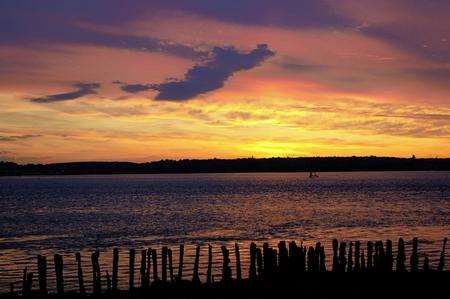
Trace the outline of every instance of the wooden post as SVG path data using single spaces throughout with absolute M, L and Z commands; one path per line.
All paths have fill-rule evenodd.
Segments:
M 337 239 L 333 239 L 332 243 L 333 253 L 333 259 L 332 270 L 333 272 L 337 272 L 339 268 L 338 250 L 338 248 L 339 244 Z
M 134 282 L 135 264 L 135 249 L 130 249 L 129 252 L 129 290 L 132 291 L 134 290 Z
M 77 264 L 77 273 L 78 279 L 79 291 L 81 295 L 85 295 L 85 290 L 83 274 L 81 259 L 81 256 L 79 252 L 78 251 L 75 255 Z
M 339 248 L 339 268 L 340 272 L 345 272 L 347 263 L 346 254 L 346 242 L 341 242 Z
M 32 272 L 28 272 L 26 276 L 26 292 L 27 294 L 31 294 L 33 282 L 33 274 Z
M 287 248 L 286 243 L 285 241 L 281 241 L 278 243 L 279 261 L 279 266 L 281 274 L 286 276 L 289 271 L 289 256 Z
M 226 246 L 221 246 L 221 249 L 223 257 L 222 277 L 222 283 L 228 283 L 231 279 L 232 275 L 231 270 L 229 266 L 230 259 L 229 258 L 229 252 Z
M 57 254 L 55 254 L 54 257 L 54 261 L 56 277 L 57 293 L 60 295 L 64 294 L 64 288 L 63 269 L 63 259 L 61 255 Z
M 366 271 L 366 263 L 364 254 L 364 250 L 362 250 L 361 253 L 361 271 L 364 272 Z
M 172 256 L 172 251 L 169 247 L 167 251 L 168 258 L 169 274 L 171 283 L 175 282 L 174 281 L 173 263 Z
M 238 280 L 242 280 L 241 264 L 240 255 L 239 247 L 238 243 L 235 243 L 235 249 L 236 267 L 236 279 Z
M 347 272 L 352 272 L 354 270 L 353 267 L 353 242 L 350 242 L 349 245 L 348 253 L 347 264 Z
M 313 268 L 315 272 L 321 271 L 320 270 L 320 253 L 321 247 L 322 247 L 320 242 L 317 242 L 315 247 L 314 250 Z
M 430 270 L 429 260 L 428 256 L 425 256 L 423 266 L 423 272 L 429 272 Z
M 207 276 L 207 283 L 209 286 L 212 282 L 212 246 L 210 245 L 208 245 L 208 259 Z
M 97 295 L 101 294 L 101 276 L 99 263 L 98 261 L 100 252 L 97 250 L 92 253 L 91 258 L 92 264 L 93 284 L 93 290 L 95 295 Z
M 154 249 L 152 251 L 153 272 L 153 281 L 155 282 L 159 280 L 158 273 L 157 264 L 157 251 L 158 250 Z
M 367 270 L 372 271 L 373 269 L 373 243 L 372 241 L 368 241 L 367 244 Z
M 298 250 L 299 254 L 299 272 L 302 273 L 306 271 L 306 266 L 307 262 L 306 259 L 307 250 L 306 246 L 303 246 L 303 242 L 302 241 Z
M 378 258 L 379 262 L 378 267 L 379 271 L 385 271 L 387 262 L 386 263 L 386 258 L 384 249 L 384 245 L 382 241 L 378 241 Z
M 250 245 L 250 262 L 249 275 L 249 279 L 251 280 L 255 280 L 256 278 L 256 245 L 253 241 Z
M 405 248 L 405 241 L 401 238 L 399 239 L 398 240 L 397 251 L 397 255 L 396 262 L 395 271 L 400 272 L 405 272 L 406 270 L 405 263 L 406 259 Z
M 278 272 L 278 253 L 276 249 L 272 249 L 271 247 L 271 254 L 270 256 L 271 260 L 271 264 L 272 274 L 276 272 Z
M 310 246 L 307 252 L 307 271 L 310 272 L 315 272 L 314 265 L 314 261 L 315 255 L 314 248 L 311 246 Z
M 106 271 L 107 288 L 107 293 L 110 294 L 111 292 L 111 279 L 108 271 Z
M 91 259 L 92 271 L 92 275 L 93 293 L 94 295 L 98 295 L 97 280 L 97 274 L 95 262 L 95 255 L 96 257 L 95 251 L 91 253 Z
M 180 281 L 182 280 L 183 276 L 183 267 L 184 249 L 184 245 L 182 244 L 180 244 L 179 251 L 179 263 L 177 279 Z
M 118 289 L 118 274 L 119 256 L 119 252 L 118 248 L 114 248 L 113 251 L 113 259 L 112 278 L 112 292 L 116 292 Z
M 412 245 L 413 246 L 411 255 L 410 260 L 410 271 L 413 272 L 418 272 L 419 265 L 418 246 L 418 240 L 415 236 L 415 238 L 413 238 Z
M 38 255 L 37 260 L 38 258 L 38 275 L 39 287 L 39 291 L 41 295 L 46 295 L 47 293 L 47 264 L 46 257 L 44 256 Z
M 270 276 L 271 276 L 272 270 L 272 251 L 270 247 L 269 249 L 269 245 L 266 241 L 264 244 L 263 242 L 263 267 L 264 277 L 265 279 Z
M 361 269 L 361 251 L 360 247 L 361 245 L 360 241 L 356 241 L 355 244 L 355 261 L 354 270 L 355 272 L 359 272 Z
M 260 279 L 263 275 L 264 268 L 263 267 L 263 260 L 262 253 L 260 248 L 256 248 L 256 252 L 257 268 L 257 274 Z
M 298 249 L 296 244 L 295 241 L 291 241 L 288 246 L 289 246 L 289 250 L 288 255 L 289 253 L 288 260 L 288 269 L 289 277 L 292 278 L 296 275 L 298 268 Z
M 151 264 L 152 249 L 148 247 L 147 251 L 147 257 L 146 274 L 146 278 L 145 276 L 146 282 L 146 286 L 149 287 L 150 285 L 151 266 Z
M 444 271 L 445 265 L 445 254 L 446 248 L 447 238 L 444 238 L 441 252 L 440 254 L 440 258 L 437 270 L 440 271 Z
M 27 268 L 26 266 L 23 270 L 22 283 L 22 294 L 24 295 L 28 295 L 27 288 Z
M 200 283 L 199 272 L 198 274 L 199 266 L 200 250 L 200 246 L 198 245 L 197 244 L 196 249 L 195 258 L 193 271 L 192 282 L 196 284 L 198 284 Z
M 393 268 L 393 244 L 391 240 L 387 240 L 386 243 L 386 250 L 385 254 L 386 264 L 386 268 L 385 268 L 387 272 L 392 272 Z
M 322 272 L 326 272 L 326 256 L 324 246 L 321 246 L 320 248 L 320 252 L 319 254 L 320 258 L 319 271 Z
M 146 261 L 147 253 L 145 249 L 141 250 L 141 254 L 140 273 L 140 284 L 141 288 L 145 288 L 147 286 L 146 283 Z
M 162 268 L 161 266 L 162 274 L 162 280 L 165 284 L 167 281 L 167 248 L 166 246 L 162 246 L 161 252 L 161 256 Z

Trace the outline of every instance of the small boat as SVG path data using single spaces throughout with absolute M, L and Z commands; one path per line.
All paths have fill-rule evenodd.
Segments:
M 314 172 L 310 171 L 309 176 L 310 179 L 314 178 L 318 178 L 319 177 L 316 172 Z

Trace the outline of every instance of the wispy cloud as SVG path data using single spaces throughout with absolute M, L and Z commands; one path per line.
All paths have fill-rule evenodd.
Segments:
M 28 134 L 24 135 L 0 135 L 0 142 L 12 142 L 20 140 L 24 140 L 34 138 L 39 137 L 42 135 L 32 134 Z
M 49 95 L 43 97 L 39 97 L 30 99 L 30 101 L 38 103 L 48 103 L 72 100 L 88 95 L 97 93 L 96 89 L 99 89 L 101 85 L 98 83 L 77 83 L 72 86 L 78 89 L 77 90 L 69 92 L 57 94 Z

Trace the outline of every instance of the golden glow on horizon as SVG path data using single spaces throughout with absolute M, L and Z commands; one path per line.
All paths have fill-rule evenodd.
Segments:
M 164 53 L 148 52 L 103 47 L 63 44 L 47 49 L 38 49 L 0 46 L 0 55 L 7 58 L 13 66 L 7 73 L 0 73 L 0 159 L 22 162 L 42 162 L 104 160 L 146 161 L 167 158 L 225 158 L 244 157 L 358 155 L 438 157 L 450 157 L 450 91 L 448 81 L 428 80 L 420 75 L 431 69 L 439 71 L 450 68 L 449 63 L 431 61 L 381 40 L 360 34 L 357 30 L 293 29 L 229 23 L 187 14 L 177 14 L 175 19 L 168 11 L 155 16 L 141 19 L 119 27 L 98 28 L 105 32 L 155 37 L 201 47 L 216 45 L 231 45 L 247 51 L 263 41 L 277 54 L 256 68 L 236 73 L 226 82 L 224 87 L 187 101 L 175 102 L 153 100 L 154 91 L 132 94 L 123 93 L 113 81 L 144 84 L 163 82 L 169 77 L 181 78 L 196 62 Z M 46 104 L 29 102 L 30 97 L 70 91 L 73 81 L 101 82 L 101 92 L 73 100 Z M 384 17 L 373 17 L 375 23 L 389 22 L 405 15 L 391 11 Z M 358 8 L 346 6 L 339 8 L 346 11 Z M 32 65 L 26 73 L 21 65 Z

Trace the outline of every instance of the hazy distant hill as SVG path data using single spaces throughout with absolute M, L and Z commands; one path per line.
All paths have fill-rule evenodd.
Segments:
M 256 159 L 252 158 L 232 159 L 178 160 L 165 160 L 143 163 L 121 162 L 77 162 L 46 164 L 29 164 L 23 165 L 10 162 L 0 162 L 0 175 L 27 175 L 50 174 L 115 174 L 138 173 L 196 173 L 219 172 L 282 172 L 305 171 L 362 171 L 429 170 L 450 170 L 450 158 L 438 159 L 440 158 L 425 159 L 381 157 L 321 157 L 299 158 L 266 158 Z

